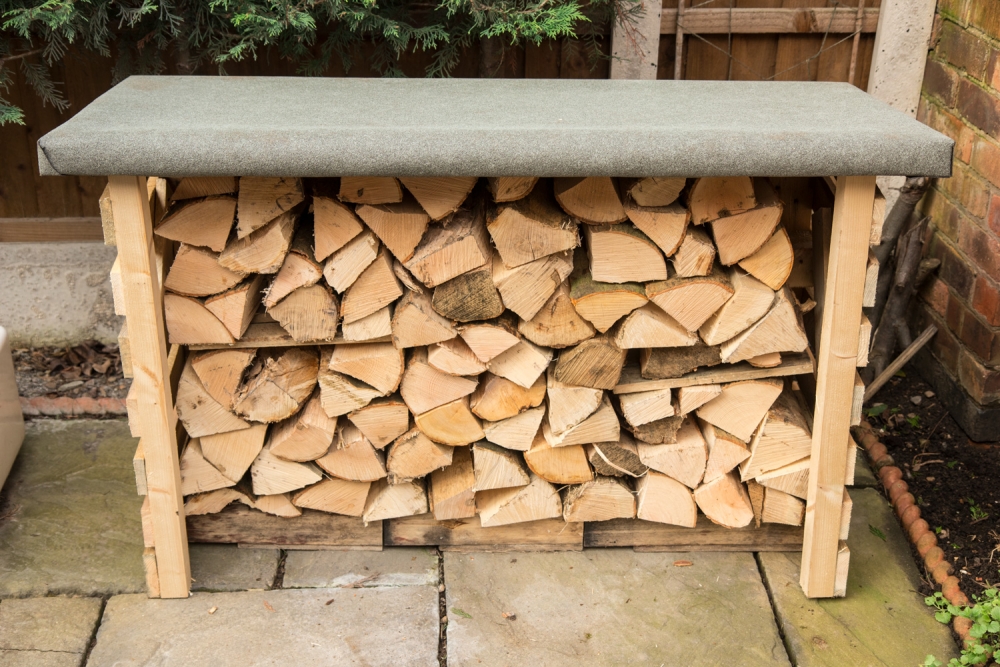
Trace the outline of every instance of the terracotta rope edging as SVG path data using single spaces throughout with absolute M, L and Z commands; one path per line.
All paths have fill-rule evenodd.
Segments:
M 894 509 L 906 532 L 935 582 L 940 586 L 942 595 L 952 604 L 958 606 L 969 605 L 969 599 L 959 587 L 959 579 L 952 574 L 953 568 L 946 558 L 943 550 L 938 546 L 937 537 L 923 518 L 913 496 L 909 491 L 901 469 L 895 465 L 884 444 L 880 442 L 868 421 L 852 429 L 857 440 L 866 450 Z M 969 631 L 972 625 L 971 619 L 955 616 L 952 623 L 955 633 L 965 642 L 969 640 Z

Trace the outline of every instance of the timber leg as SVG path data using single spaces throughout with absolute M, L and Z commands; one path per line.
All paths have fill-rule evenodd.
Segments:
M 135 418 L 142 440 L 154 553 L 144 553 L 150 595 L 154 597 L 153 582 L 158 580 L 159 596 L 166 598 L 181 598 L 189 596 L 190 572 L 187 538 L 180 478 L 178 444 L 176 430 L 177 418 L 170 384 L 159 264 L 153 236 L 150 200 L 146 179 L 134 176 L 110 176 L 109 191 L 114 222 L 132 357 L 133 383 L 130 395 L 135 397 Z
M 800 583 L 806 596 L 811 598 L 830 597 L 845 594 L 848 551 L 839 542 L 858 344 L 875 187 L 875 176 L 843 176 L 838 178 L 823 291 L 823 307 L 819 348 L 813 434 Z

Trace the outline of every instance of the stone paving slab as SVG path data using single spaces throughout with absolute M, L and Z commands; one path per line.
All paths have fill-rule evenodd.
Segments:
M 867 456 L 863 447 L 858 446 L 856 450 L 856 460 L 854 484 L 852 486 L 856 488 L 878 488 L 879 482 L 867 461 Z
M 72 594 L 95 595 L 145 591 L 145 583 L 141 557 L 143 547 L 139 512 L 142 499 L 136 494 L 131 460 L 137 443 L 124 420 L 29 421 L 24 444 L 4 489 L 7 496 L 4 512 L 11 516 L 0 522 L 0 598 Z
M 191 544 L 189 548 L 192 579 L 192 591 L 223 592 L 269 589 L 274 582 L 280 558 L 280 551 L 276 549 L 240 549 L 235 545 L 213 544 Z
M 151 600 L 142 595 L 115 596 L 109 600 L 87 667 L 211 667 L 247 665 L 294 665 L 298 667 L 340 667 L 346 665 L 363 665 L 367 667 L 437 667 L 438 642 L 438 591 L 430 586 L 370 589 L 318 589 L 257 591 L 237 593 L 196 593 L 186 600 Z
M 851 552 L 847 597 L 840 599 L 808 600 L 799 587 L 799 554 L 761 553 L 759 557 L 789 651 L 797 666 L 908 667 L 922 664 L 926 654 L 933 654 L 944 663 L 958 654 L 949 629 L 935 620 L 918 593 L 919 576 L 905 536 L 885 499 L 875 489 L 851 489 L 853 508 L 849 544 Z M 885 542 L 869 528 L 875 527 L 885 535 Z
M 32 651 L 0 650 L 0 664 L 4 667 L 80 667 L 83 659 L 82 654 Z
M 571 667 L 633 664 L 696 667 L 738 663 L 740 667 L 789 665 L 753 555 L 744 553 L 636 553 L 629 549 L 592 549 L 581 552 L 443 554 L 448 614 L 448 667 L 463 667 L 469 665 Z M 693 562 L 688 568 L 673 566 L 679 559 Z
M 419 547 L 392 547 L 379 552 L 371 551 L 287 551 L 283 588 L 337 587 L 349 586 L 358 582 L 364 587 L 405 586 L 429 585 L 436 587 L 439 583 L 439 559 L 433 550 Z
M 52 597 L 51 598 L 11 599 L 0 601 L 0 665 L 7 667 L 79 667 L 100 617 L 102 602 L 100 598 L 78 598 Z

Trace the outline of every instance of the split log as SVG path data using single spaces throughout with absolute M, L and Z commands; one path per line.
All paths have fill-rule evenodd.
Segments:
M 315 284 L 297 289 L 267 311 L 291 336 L 297 342 L 333 340 L 336 336 L 339 304 L 336 296 L 328 286 Z
M 798 526 L 803 524 L 805 512 L 805 502 L 791 495 L 775 489 L 765 487 L 764 491 L 762 511 L 762 522 L 767 523 L 777 523 Z
M 238 195 L 237 222 L 237 238 L 242 239 L 266 225 L 279 216 L 297 207 L 304 199 L 304 191 L 301 179 L 283 177 L 275 178 L 241 177 Z
M 756 480 L 762 486 L 782 491 L 804 500 L 807 498 L 810 466 L 810 459 L 806 458 L 766 473 L 759 475 Z
M 405 363 L 403 350 L 395 348 L 391 343 L 363 343 L 348 345 L 335 345 L 329 365 L 329 369 L 355 378 L 376 389 L 386 396 L 397 390 L 403 376 Z
M 631 426 L 638 426 L 675 415 L 675 408 L 672 402 L 671 389 L 660 389 L 649 391 L 626 394 L 619 397 L 623 417 Z
M 170 200 L 175 201 L 219 195 L 236 193 L 238 188 L 236 178 L 232 176 L 223 176 L 219 177 L 188 177 L 181 179 L 177 186 L 171 194 Z
M 641 441 L 637 443 L 638 455 L 643 464 L 654 470 L 670 476 L 692 489 L 696 489 L 704 477 L 708 456 L 707 442 L 693 419 L 686 419 L 678 431 L 675 444 L 652 445 Z
M 315 391 L 299 413 L 276 425 L 272 430 L 268 445 L 273 455 L 279 458 L 291 461 L 302 462 L 314 460 L 326 454 L 333 442 L 336 433 L 337 417 L 328 417 L 322 406 L 319 391 Z
M 507 379 L 527 389 L 533 387 L 545 371 L 554 356 L 552 350 L 537 346 L 527 340 L 522 340 L 515 345 L 491 359 L 487 364 L 489 371 L 494 374 Z
M 596 332 L 593 326 L 576 311 L 570 296 L 570 290 L 568 282 L 563 282 L 531 320 L 519 319 L 518 330 L 523 336 L 537 345 L 553 348 L 565 348 L 581 342 L 593 336 Z
M 427 362 L 426 351 L 418 347 L 412 352 L 400 386 L 400 394 L 409 409 L 415 416 L 467 396 L 474 392 L 478 383 L 477 379 L 449 375 L 430 366 Z
M 553 433 L 547 422 L 543 423 L 542 432 L 545 440 L 554 447 L 562 447 L 599 442 L 617 441 L 620 437 L 620 424 L 610 400 L 605 396 L 600 407 L 590 416 L 580 423 L 558 434 Z
M 753 480 L 749 480 L 746 485 L 749 498 L 754 516 L 755 527 L 760 528 L 762 521 L 764 487 Z
M 571 280 L 570 296 L 573 305 L 578 314 L 588 321 L 601 333 L 608 331 L 619 319 L 648 302 L 643 286 L 635 283 L 612 284 L 595 282 L 589 274 L 585 273 Z
M 328 478 L 304 489 L 292 496 L 292 503 L 298 507 L 349 516 L 360 517 L 363 513 L 371 482 L 358 482 L 334 478 Z
M 415 422 L 417 426 L 423 433 L 436 442 L 447 445 L 454 446 L 466 445 L 485 438 L 480 422 L 473 414 L 469 408 L 469 399 L 464 397 L 415 416 Z
M 512 326 L 504 317 L 494 322 L 486 322 L 467 325 L 460 328 L 459 334 L 463 340 L 470 348 L 480 361 L 486 363 L 518 343 L 520 339 Z
M 602 405 L 605 390 L 567 384 L 557 380 L 554 372 L 551 368 L 547 374 L 546 390 L 548 409 L 548 422 L 550 430 L 555 434 L 559 435 L 582 422 L 590 416 Z
M 751 443 L 749 458 L 740 466 L 741 478 L 745 480 L 758 477 L 765 473 L 773 471 L 810 456 L 812 451 L 812 437 L 810 425 L 805 415 L 795 399 L 786 391 L 780 395 L 768 410 L 761 426 Z
M 175 293 L 195 297 L 217 294 L 233 287 L 244 279 L 244 274 L 231 271 L 218 263 L 218 254 L 207 249 L 182 243 L 176 253 L 164 282 L 164 288 Z
M 516 267 L 556 253 L 571 250 L 579 245 L 577 224 L 559 208 L 547 188 L 539 187 L 529 196 L 509 204 L 500 205 L 488 213 L 488 229 L 502 261 L 508 267 Z
M 486 371 L 486 364 L 482 362 L 461 338 L 455 337 L 450 339 L 428 346 L 427 359 L 428 364 L 439 371 L 456 376 L 476 376 Z
M 754 253 L 739 261 L 739 266 L 765 284 L 773 290 L 778 290 L 783 286 L 790 276 L 795 264 L 794 249 L 787 232 L 783 227 L 779 226 L 777 230 L 765 244 Z
M 666 262 L 660 250 L 652 240 L 633 225 L 625 223 L 623 224 L 597 227 L 591 226 L 584 227 L 584 235 L 586 239 L 591 275 L 594 280 L 607 283 L 646 282 L 667 279 Z
M 178 416 L 189 436 L 193 438 L 249 428 L 250 424 L 232 413 L 209 394 L 196 373 L 189 358 L 182 371 L 178 384 L 175 403 Z
M 235 340 L 228 328 L 199 300 L 166 292 L 163 296 L 165 326 L 169 343 L 183 345 L 208 344 L 232 344 Z
M 648 521 L 694 528 L 697 522 L 697 507 L 691 490 L 676 480 L 666 475 L 654 471 L 650 471 L 636 481 L 637 518 Z
M 709 384 L 707 385 L 697 385 L 679 388 L 677 391 L 678 397 L 678 415 L 684 415 L 690 413 L 716 397 L 721 393 L 722 389 L 721 385 L 717 384 Z
M 713 522 L 728 528 L 741 528 L 750 524 L 754 519 L 753 509 L 746 491 L 734 473 L 729 473 L 711 482 L 704 484 L 694 491 L 694 498 L 701 511 Z
M 264 308 L 271 308 L 285 297 L 301 287 L 306 287 L 317 284 L 323 276 L 323 267 L 313 257 L 313 252 L 311 248 L 311 240 L 313 229 L 313 225 L 302 225 L 298 230 L 293 239 L 291 247 L 273 281 L 267 289 L 263 302 Z
M 617 442 L 591 443 L 584 446 L 589 461 L 598 475 L 641 477 L 650 469 L 639 459 L 637 445 L 631 436 L 623 432 Z
M 584 448 L 580 445 L 572 445 L 561 447 L 554 447 L 543 437 L 536 435 L 529 450 L 524 453 L 524 459 L 533 474 L 554 484 L 578 484 L 593 480 L 593 475 Z
M 602 521 L 621 518 L 628 519 L 634 518 L 636 513 L 636 500 L 628 486 L 619 478 L 598 476 L 592 481 L 569 487 L 565 492 L 563 498 L 563 517 L 566 522 L 581 522 Z
M 241 382 L 244 370 L 249 366 L 257 351 L 254 347 L 253 348 L 233 349 L 213 350 L 191 355 L 190 362 L 204 389 L 210 396 L 227 410 L 232 410 L 237 390 Z
M 277 494 L 260 496 L 256 496 L 253 502 L 253 507 L 263 512 L 277 516 L 288 518 L 292 517 L 301 516 L 301 510 L 293 504 L 289 493 L 284 494 Z
M 346 206 L 335 199 L 323 196 L 313 195 L 313 202 L 315 257 L 316 261 L 322 262 L 330 256 L 344 247 L 352 240 L 364 231 L 364 227 L 351 207 Z
M 185 496 L 233 486 L 236 482 L 228 478 L 212 465 L 204 456 L 198 438 L 191 438 L 187 444 L 180 458 L 181 493 Z
M 388 480 L 390 484 L 398 484 L 420 478 L 451 465 L 455 448 L 435 443 L 415 428 L 402 435 L 392 443 L 388 450 L 386 465 L 388 472 Z
M 530 409 L 510 418 L 494 422 L 483 422 L 482 426 L 486 440 L 511 450 L 520 451 L 528 451 L 545 415 L 545 407 L 539 407 Z
M 330 417 L 346 415 L 369 404 L 372 400 L 381 396 L 381 392 L 349 376 L 331 371 L 327 368 L 327 362 L 322 362 L 320 366 L 318 381 L 323 409 Z M 328 363 L 329 356 L 324 356 Z
M 648 298 L 689 331 L 695 332 L 733 296 L 734 290 L 727 276 L 720 271 L 716 271 L 707 276 L 686 278 L 678 277 L 647 284 L 646 293 Z
M 733 338 L 761 319 L 771 308 L 774 301 L 774 292 L 766 285 L 753 277 L 735 269 L 730 269 L 727 273 L 729 282 L 734 291 L 732 296 L 698 329 L 702 339 L 708 345 L 718 345 Z
M 479 385 L 470 398 L 470 408 L 475 415 L 486 421 L 500 421 L 515 416 L 528 409 L 541 405 L 545 398 L 546 390 L 544 378 L 540 375 L 532 386 L 527 389 L 505 378 L 486 372 L 480 379 Z
M 687 209 L 677 204 L 649 207 L 638 205 L 632 201 L 626 201 L 625 206 L 626 214 L 631 222 L 657 245 L 667 257 L 674 255 L 679 249 L 686 235 L 690 218 L 690 214 Z
M 573 269 L 573 257 L 570 251 L 550 255 L 513 268 L 505 266 L 498 253 L 493 257 L 492 279 L 502 298 L 503 306 L 517 314 L 522 319 L 529 320 L 533 318 L 557 289 L 570 275 Z
M 677 442 L 677 435 L 685 420 L 685 416 L 676 416 L 660 419 L 650 423 L 637 426 L 628 425 L 628 429 L 636 440 L 649 444 L 673 444 Z
M 381 339 L 390 338 L 393 332 L 392 323 L 393 314 L 391 306 L 387 306 L 371 314 L 351 323 L 342 324 L 341 331 L 345 341 L 357 342 L 374 341 Z
M 724 386 L 720 395 L 696 410 L 698 417 L 734 435 L 747 443 L 771 406 L 782 392 L 783 384 L 781 379 L 766 378 L 731 383 Z
M 557 489 L 550 483 L 532 474 L 530 483 L 525 487 L 486 491 L 476 494 L 476 503 L 482 526 L 488 527 L 527 522 L 559 517 L 562 512 L 561 501 Z
M 201 450 L 205 459 L 229 479 L 239 482 L 263 448 L 267 431 L 267 424 L 253 424 L 249 428 L 211 435 L 202 436 L 200 440 Z
M 400 177 L 400 181 L 428 214 L 432 220 L 440 220 L 457 211 L 472 191 L 478 180 L 478 177 Z
M 379 249 L 379 243 L 374 234 L 366 230 L 356 236 L 342 247 L 333 253 L 326 261 L 323 271 L 323 275 L 327 282 L 331 286 L 339 293 L 345 292 L 372 263 L 378 257 Z
M 362 205 L 357 207 L 356 213 L 375 234 L 384 245 L 399 261 L 404 263 L 412 257 L 426 230 L 430 219 L 416 201 L 406 198 L 401 203 L 382 205 Z
M 528 196 L 533 191 L 539 177 L 492 177 L 487 179 L 487 184 L 495 202 L 499 203 L 515 201 Z
M 610 224 L 624 222 L 626 216 L 616 182 L 609 177 L 589 177 L 585 178 L 555 178 L 553 183 L 555 197 L 561 207 L 570 215 L 588 224 Z
M 529 483 L 529 476 L 520 456 L 517 452 L 511 451 L 488 442 L 479 442 L 472 445 L 472 454 L 475 477 L 475 482 L 473 490 L 477 492 L 489 490 L 524 486 Z
M 493 257 L 485 225 L 485 213 L 481 200 L 471 210 L 463 209 L 454 214 L 444 224 L 434 225 L 428 230 L 410 258 L 402 263 L 421 283 L 430 288 L 437 286 L 469 271 L 489 265 Z
M 409 412 L 406 406 L 399 398 L 393 397 L 377 398 L 367 405 L 347 414 L 348 418 L 377 449 L 381 449 L 394 440 L 401 436 L 409 430 Z
M 765 354 L 756 356 L 746 360 L 750 365 L 756 368 L 774 368 L 778 366 L 782 363 L 781 354 L 777 352 Z
M 286 461 L 271 454 L 269 447 L 265 446 L 251 466 L 250 474 L 253 486 L 253 493 L 257 495 L 273 495 L 291 492 L 321 481 L 322 475 L 319 469 L 312 463 L 302 463 Z
M 745 443 L 735 436 L 707 422 L 699 420 L 699 425 L 708 447 L 708 459 L 703 480 L 706 484 L 733 470 L 750 456 L 750 452 Z
M 712 231 L 720 262 L 727 267 L 752 255 L 761 249 L 775 231 L 782 217 L 783 205 L 766 179 L 759 178 L 754 180 L 754 188 L 758 206 L 746 211 L 718 218 L 712 222 Z
M 343 176 L 340 180 L 338 197 L 341 201 L 358 204 L 373 205 L 399 203 L 403 198 L 403 191 L 397 179 L 390 177 L 369 176 L 365 177 L 355 176 Z
M 630 313 L 617 325 L 614 335 L 615 344 L 621 349 L 687 347 L 699 343 L 699 337 L 688 330 L 654 304 L 648 304 Z
M 626 352 L 618 347 L 609 335 L 602 335 L 586 340 L 574 347 L 561 351 L 553 371 L 555 379 L 564 384 L 601 389 L 613 389 L 618 382 L 625 360 Z
M 716 254 L 716 248 L 706 233 L 701 229 L 689 227 L 680 245 L 671 258 L 671 262 L 678 277 L 685 277 L 708 276 L 712 270 Z
M 715 366 L 721 363 L 720 350 L 719 346 L 708 346 L 701 344 L 679 348 L 640 349 L 640 369 L 642 377 L 648 379 L 666 379 L 679 377 L 700 368 Z
M 461 322 L 468 322 L 491 319 L 500 316 L 504 309 L 504 304 L 494 282 L 492 266 L 487 266 L 460 275 L 447 282 L 435 287 L 432 299 L 432 308 L 444 317 Z
M 675 202 L 686 184 L 686 178 L 680 177 L 648 177 L 635 180 L 627 184 L 624 188 L 625 193 L 637 204 L 644 207 L 665 207 Z
M 239 339 L 249 326 L 260 304 L 265 278 L 261 275 L 254 275 L 236 287 L 225 292 L 207 298 L 204 303 L 205 307 L 219 319 L 235 339 Z
M 403 294 L 401 287 L 392 270 L 392 265 L 388 253 L 382 248 L 374 261 L 364 270 L 347 290 L 343 300 L 341 314 L 345 323 L 355 322 L 389 305 Z
M 418 480 L 396 484 L 389 484 L 387 480 L 380 480 L 371 485 L 362 518 L 366 525 L 371 522 L 421 514 L 428 512 L 428 502 L 423 480 Z
M 253 501 L 235 488 L 227 487 L 203 493 L 199 493 L 186 498 L 184 505 L 184 516 L 193 516 L 218 513 L 233 502 L 239 501 L 252 507 Z M 145 521 L 145 515 L 142 520 Z
M 157 236 L 195 246 L 206 247 L 217 253 L 223 251 L 226 246 L 235 218 L 237 202 L 236 197 L 226 196 L 215 196 L 204 199 L 187 201 L 171 207 L 154 231 Z
M 700 178 L 695 180 L 688 194 L 688 206 L 692 214 L 692 223 L 699 225 L 726 216 L 753 209 L 758 205 L 756 198 L 753 180 L 745 175 L 735 177 L 726 177 Z
M 284 213 L 248 236 L 230 241 L 221 252 L 218 263 L 232 271 L 246 273 L 273 274 L 278 272 L 290 247 L 299 215 L 298 208 Z
M 474 484 L 475 486 L 475 476 L 470 447 L 454 447 L 452 451 L 452 463 L 443 469 L 432 471 L 428 491 L 430 508 L 436 520 L 443 521 L 474 517 L 476 512 Z
M 440 315 L 433 306 L 430 298 L 424 292 L 407 291 L 396 306 L 391 325 L 391 332 L 393 344 L 400 349 L 430 345 L 453 339 L 458 335 L 452 321 Z
M 724 362 L 732 363 L 775 352 L 800 352 L 808 348 L 808 339 L 805 333 L 800 315 L 794 303 L 794 297 L 788 287 L 775 292 L 771 307 L 763 317 L 739 335 L 721 345 L 721 357 Z
M 296 413 L 310 396 L 316 385 L 320 361 L 315 351 L 309 348 L 286 348 L 258 355 L 237 395 L 234 407 L 235 413 L 257 422 L 271 423 L 283 420 Z
M 315 461 L 317 465 L 330 475 L 342 479 L 359 482 L 372 482 L 386 477 L 387 473 L 384 453 L 376 449 L 360 430 L 350 423 L 344 423 L 339 426 L 336 443 L 326 454 Z

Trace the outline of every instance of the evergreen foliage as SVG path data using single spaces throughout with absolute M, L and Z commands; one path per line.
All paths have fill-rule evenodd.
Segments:
M 608 33 L 612 21 L 631 23 L 640 7 L 639 0 L 433 0 L 429 2 L 407 2 L 403 0 L 0 0 L 0 124 L 23 121 L 23 112 L 5 99 L 15 76 L 19 75 L 45 102 L 63 110 L 69 105 L 51 76 L 51 67 L 65 57 L 71 44 L 107 57 L 116 54 L 113 77 L 116 82 L 133 73 L 162 73 L 170 59 L 182 73 L 218 69 L 222 74 L 227 63 L 255 57 L 269 47 L 296 64 L 302 75 L 320 75 L 336 57 L 349 72 L 363 42 L 375 45 L 369 65 L 384 76 L 403 76 L 398 62 L 408 52 L 425 51 L 432 54 L 427 76 L 448 76 L 458 63 L 464 49 L 480 39 L 498 38 L 508 45 L 564 37 L 583 39 L 592 46 L 600 37 L 598 28 Z

